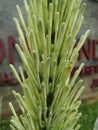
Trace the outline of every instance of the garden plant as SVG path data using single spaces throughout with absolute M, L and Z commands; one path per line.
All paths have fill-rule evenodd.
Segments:
M 25 22 L 19 5 L 16 5 L 20 20 L 20 23 L 17 18 L 14 18 L 15 23 L 18 31 L 20 44 L 16 44 L 16 48 L 23 63 L 23 67 L 19 66 L 19 70 L 12 65 L 10 65 L 11 68 L 19 83 L 23 90 L 23 95 L 14 91 L 13 92 L 14 96 L 15 96 L 21 110 L 21 114 L 18 116 L 16 112 L 12 103 L 9 103 L 11 109 L 13 113 L 13 115 L 10 121 L 11 122 L 10 126 L 12 130 L 77 130 L 81 127 L 76 123 L 82 114 L 77 111 L 81 103 L 79 97 L 82 92 L 84 88 L 82 85 L 83 81 L 81 79 L 77 80 L 79 74 L 84 65 L 83 62 L 78 69 L 71 78 L 71 72 L 77 61 L 78 57 L 78 53 L 88 35 L 90 31 L 88 30 L 85 34 L 81 36 L 79 41 L 77 45 L 75 46 L 76 41 L 76 37 L 79 31 L 81 26 L 84 19 L 83 15 L 86 7 L 86 3 L 82 3 L 82 0 L 30 0 L 24 0 L 24 5 L 26 13 L 26 22 Z M 27 77 L 25 78 L 24 74 L 24 70 L 26 71 Z M 21 72 L 19 76 L 17 71 Z

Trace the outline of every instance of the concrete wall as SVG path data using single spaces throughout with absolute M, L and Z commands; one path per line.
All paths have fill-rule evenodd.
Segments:
M 84 1 L 87 5 L 84 17 L 84 20 L 81 28 L 79 32 L 78 37 L 80 37 L 80 35 L 86 32 L 86 30 L 90 29 L 91 30 L 90 34 L 88 38 L 91 39 L 98 40 L 98 12 L 97 14 L 98 10 L 98 2 L 96 2 L 93 0 L 83 0 L 83 3 Z M 98 95 L 98 88 L 93 89 L 91 88 L 92 86 L 92 80 L 94 79 L 98 79 L 98 74 L 89 74 L 91 75 L 87 75 L 80 78 L 83 78 L 84 82 L 84 85 L 86 89 L 85 90 L 82 96 L 82 98 L 93 97 L 97 95 Z M 85 63 L 85 65 L 98 65 L 98 60 L 95 61 L 91 59 L 92 60 L 88 60 L 85 58 L 81 61 Z M 98 57 L 98 45 L 96 50 L 97 50 L 96 56 L 97 55 Z
M 14 36 L 17 41 L 18 41 L 18 36 L 15 24 L 13 20 L 14 17 L 18 18 L 18 14 L 16 9 L 16 5 L 17 3 L 20 7 L 23 13 L 24 16 L 25 13 L 23 4 L 23 0 L 0 0 L 0 37 L 4 42 L 6 49 L 6 55 L 4 59 L 3 63 L 0 64 L 0 69 L 4 70 L 2 71 L 7 71 L 9 68 L 9 56 L 8 47 L 9 49 L 8 42 L 8 38 L 10 35 Z M 19 63 L 17 56 L 16 57 L 15 61 L 16 61 L 15 63 L 18 67 L 18 61 Z M 17 55 L 16 53 L 15 55 Z
M 85 13 L 84 17 L 85 15 L 84 19 L 83 24 L 80 31 L 79 36 L 83 33 L 88 29 L 92 30 L 91 31 L 90 35 L 88 36 L 93 39 L 98 39 L 98 12 L 97 14 L 98 10 L 98 2 L 94 2 L 94 0 L 83 0 L 83 3 L 84 1 L 87 5 Z
M 6 55 L 3 62 L 1 63 L 0 64 L 0 73 L 1 71 L 3 75 L 3 77 L 5 72 L 10 72 L 9 63 L 9 53 L 8 49 L 9 47 L 8 42 L 8 38 L 10 35 L 14 36 L 15 40 L 19 41 L 18 40 L 18 36 L 15 24 L 13 20 L 14 17 L 17 17 L 18 19 L 18 16 L 16 8 L 16 4 L 18 4 L 21 8 L 24 16 L 25 13 L 24 12 L 23 0 L 0 0 L 0 39 L 2 39 L 4 43 L 6 50 Z M 9 86 L 4 84 L 3 86 L 1 83 L 0 88 L 0 96 L 4 97 L 3 98 L 3 102 L 2 113 L 3 118 L 4 118 L 8 117 L 11 113 L 11 112 L 8 104 L 11 100 L 15 106 L 15 107 L 18 112 L 19 108 L 20 107 L 16 107 L 18 106 L 14 97 L 12 94 L 12 90 L 15 89 L 17 91 L 22 92 L 21 88 L 20 87 L 16 85 L 17 86 Z M 20 63 L 20 60 L 18 56 L 15 51 L 15 64 L 16 68 Z

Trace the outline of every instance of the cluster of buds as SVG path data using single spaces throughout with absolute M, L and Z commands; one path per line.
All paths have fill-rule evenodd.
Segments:
M 20 45 L 16 44 L 16 48 L 20 56 L 23 63 L 24 68 L 28 76 L 29 77 L 25 78 L 23 72 L 23 68 L 19 66 L 19 71 L 21 75 L 21 79 L 19 76 L 14 66 L 10 65 L 13 72 L 21 86 L 23 90 L 23 96 L 18 93 L 14 91 L 12 92 L 15 96 L 21 110 L 21 114 L 22 115 L 18 116 L 12 104 L 13 103 L 9 103 L 11 109 L 13 113 L 10 126 L 12 130 L 78 130 L 81 126 L 76 124 L 81 115 L 82 114 L 77 111 L 81 103 L 78 99 L 84 88 L 82 85 L 82 80 L 76 81 L 79 74 L 84 65 L 83 62 L 75 73 L 73 77 L 71 77 L 71 72 L 73 68 L 77 61 L 78 53 L 89 33 L 89 29 L 84 35 L 82 35 L 76 48 L 75 46 L 76 41 L 76 37 L 79 30 L 83 21 L 83 14 L 86 6 L 84 2 L 81 5 L 82 0 L 51 0 L 50 2 L 47 0 L 27 0 L 29 1 L 24 0 L 24 4 L 26 13 L 26 22 L 25 22 L 20 8 L 18 5 L 16 6 L 19 16 L 21 24 L 15 17 L 14 20 L 18 31 L 19 37 Z M 26 43 L 25 38 L 26 36 L 28 47 Z

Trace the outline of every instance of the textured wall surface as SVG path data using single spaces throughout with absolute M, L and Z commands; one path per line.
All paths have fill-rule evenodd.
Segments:
M 92 31 L 91 32 L 89 36 L 89 37 L 94 39 L 98 39 L 98 12 L 97 14 L 98 10 L 98 2 L 94 2 L 94 0 L 83 0 L 87 5 L 85 13 L 84 21 L 81 28 L 79 35 L 86 31 L 88 28 Z
M 80 36 L 80 35 L 86 32 L 86 30 L 90 29 L 91 30 L 90 34 L 88 38 L 91 39 L 98 40 L 98 12 L 97 14 L 98 10 L 98 2 L 96 2 L 93 0 L 83 0 L 87 5 L 84 17 L 84 20 L 82 26 L 78 35 L 79 38 Z M 98 88 L 94 89 L 91 88 L 92 84 L 92 80 L 94 79 L 98 79 L 98 74 L 93 74 L 93 73 L 89 75 L 87 75 L 82 77 L 84 81 L 84 85 L 86 88 L 83 95 L 82 96 L 83 98 L 90 97 L 98 95 Z M 87 65 L 91 65 L 91 66 L 95 64 L 98 65 L 98 60 L 95 61 L 91 59 L 92 60 L 88 60 L 84 58 L 83 60 L 86 66 Z M 96 52 L 96 56 L 98 56 L 98 46 L 97 44 Z M 93 47 L 91 51 L 92 51 L 93 54 L 94 49 L 93 51 Z
M 15 26 L 12 20 L 14 16 L 15 17 L 18 17 L 16 9 L 16 4 L 18 4 L 21 8 L 23 12 L 24 15 L 24 10 L 23 1 L 21 0 L 0 0 L 0 29 L 3 30 L 11 30 L 15 31 Z
M 18 40 L 18 36 L 17 31 L 15 25 L 13 21 L 13 17 L 18 17 L 15 5 L 17 4 L 20 5 L 21 8 L 24 16 L 25 16 L 24 6 L 23 5 L 23 1 L 21 0 L 0 0 L 0 39 L 2 39 L 6 48 L 6 56 L 3 62 L 1 63 L 0 64 L 0 71 L 4 72 L 9 71 L 10 71 L 9 67 L 9 63 L 8 58 L 9 60 L 8 43 L 8 38 L 11 34 L 12 35 L 14 36 L 16 40 Z M 86 2 L 87 6 L 85 13 L 85 17 L 80 31 L 78 35 L 79 38 L 81 35 L 81 34 L 85 33 L 87 29 L 90 29 L 91 31 L 89 38 L 94 39 L 98 39 L 98 2 L 94 2 L 91 0 L 84 0 L 82 1 Z M 16 91 L 21 91 L 20 87 L 16 86 L 4 86 L 0 85 L 0 97 L 2 94 L 3 98 L 3 110 L 2 114 L 4 118 L 10 114 L 10 110 L 8 104 L 9 101 L 11 101 L 15 104 L 17 111 L 19 110 L 16 103 L 15 99 L 12 96 L 11 91 L 14 89 L 18 90 Z M 92 74 L 94 75 L 90 75 L 82 77 L 84 80 L 84 84 L 86 87 L 85 91 L 83 95 L 83 99 L 84 98 L 90 97 L 98 95 L 98 90 L 92 90 L 90 87 L 92 83 L 91 83 L 93 78 L 97 78 L 98 76 L 98 74 Z M 17 55 L 15 58 L 15 65 L 18 66 L 20 61 L 19 60 Z M 91 65 L 93 61 L 83 61 Z M 97 61 L 96 62 L 97 64 Z
M 15 38 L 18 42 L 18 36 L 15 24 L 13 20 L 14 17 L 18 18 L 18 14 L 16 8 L 16 4 L 18 4 L 20 6 L 24 16 L 25 13 L 23 4 L 23 0 L 0 0 L 0 39 L 2 39 L 4 43 L 6 50 L 6 55 L 3 61 L 0 65 L 0 70 L 1 68 L 4 72 L 5 71 L 9 69 L 8 63 L 9 65 L 9 54 L 8 49 L 9 47 L 8 42 L 8 38 L 10 35 L 15 37 Z M 17 62 L 14 64 L 18 65 L 18 57 L 16 56 L 15 62 L 16 60 Z
M 16 8 L 16 4 L 18 4 L 21 8 L 24 16 L 25 13 L 24 12 L 23 0 L 0 0 L 0 39 L 2 39 L 4 43 L 6 50 L 6 55 L 2 63 L 0 63 L 0 71 L 2 74 L 3 79 L 4 77 L 4 73 L 9 72 L 10 72 L 9 63 L 9 52 L 8 50 L 9 46 L 8 42 L 8 38 L 10 35 L 14 36 L 15 40 L 19 41 L 18 40 L 18 36 L 15 24 L 13 20 L 14 17 L 17 17 L 18 19 L 18 16 Z M 11 113 L 8 103 L 11 101 L 14 104 L 17 111 L 19 110 L 19 108 L 13 95 L 12 94 L 12 90 L 15 89 L 17 91 L 21 92 L 21 88 L 19 86 L 15 85 L 11 86 L 7 85 L 3 84 L 5 85 L 0 84 L 0 96 L 4 97 L 3 98 L 3 102 L 2 113 L 3 118 L 4 118 L 8 117 Z M 18 56 L 17 54 L 13 54 L 15 55 L 15 65 L 18 66 L 20 61 Z M 14 50 L 15 52 L 15 49 Z

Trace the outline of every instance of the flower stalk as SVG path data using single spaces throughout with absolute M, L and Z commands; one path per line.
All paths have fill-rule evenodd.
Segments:
M 16 5 L 20 20 L 20 23 L 16 17 L 14 19 L 17 29 L 19 36 L 20 45 L 16 43 L 16 48 L 23 63 L 23 66 L 27 74 L 27 78 L 24 77 L 23 70 L 19 65 L 19 71 L 21 76 L 20 78 L 14 66 L 10 64 L 10 68 L 11 68 L 19 83 L 23 90 L 23 96 L 13 90 L 14 97 L 15 96 L 18 103 L 22 114 L 18 117 L 11 102 L 9 104 L 11 109 L 13 113 L 11 120 L 11 126 L 10 124 L 12 130 L 72 130 L 78 130 L 80 127 L 80 125 L 76 125 L 78 120 L 82 114 L 77 111 L 82 101 L 79 101 L 79 97 L 81 94 L 84 88 L 82 85 L 83 81 L 78 79 L 79 74 L 83 68 L 84 64 L 82 63 L 79 68 L 75 73 L 73 77 L 71 77 L 71 72 L 77 61 L 79 55 L 79 51 L 81 48 L 90 31 L 89 30 L 83 35 L 81 37 L 76 47 L 75 46 L 76 41 L 76 37 L 83 21 L 83 16 L 85 9 L 86 5 L 80 0 L 61 0 L 63 1 L 55 0 L 51 0 L 51 2 L 48 0 L 24 0 L 24 4 L 26 13 L 27 23 L 25 23 L 20 6 Z

